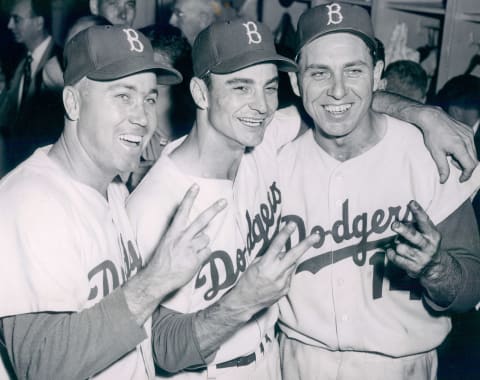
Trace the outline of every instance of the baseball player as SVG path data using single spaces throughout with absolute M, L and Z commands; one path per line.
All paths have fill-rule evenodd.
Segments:
M 166 146 L 161 157 L 129 198 L 127 207 L 141 252 L 148 256 L 153 251 L 180 199 L 179 195 L 193 183 L 198 183 L 201 189 L 197 205 L 207 204 L 219 197 L 227 199 L 227 209 L 204 231 L 210 238 L 211 256 L 204 263 L 193 280 L 163 303 L 156 319 L 164 331 L 154 328 L 153 349 L 163 351 L 165 355 L 158 363 L 167 372 L 178 372 L 174 379 L 280 379 L 278 347 L 273 330 L 277 319 L 277 308 L 267 308 L 285 294 L 296 259 L 318 239 L 314 234 L 285 254 L 281 242 L 292 232 L 290 224 L 283 228 L 278 236 L 282 241 L 271 241 L 279 228 L 282 195 L 277 183 L 276 154 L 279 147 L 296 135 L 298 126 L 278 128 L 283 122 L 277 117 L 277 126 L 268 126 L 277 107 L 278 70 L 296 71 L 294 62 L 276 53 L 271 32 L 262 23 L 239 19 L 231 22 L 216 22 L 199 34 L 193 47 L 194 75 L 190 87 L 197 109 L 196 124 L 189 135 Z M 197 347 L 197 357 L 186 358 L 183 351 Z M 181 315 L 184 319 L 174 323 L 173 318 Z M 192 217 L 200 210 L 193 207 Z M 246 147 L 255 147 L 246 154 Z
M 159 238 L 179 200 L 179 194 L 193 182 L 200 183 L 199 203 L 207 203 L 218 196 L 225 197 L 229 204 L 226 212 L 205 232 L 210 236 L 213 253 L 192 281 L 164 303 L 157 313 L 158 328 L 154 328 L 153 346 L 165 354 L 157 364 L 168 372 L 177 374 L 174 378 L 243 378 L 274 379 L 279 377 L 275 342 L 272 338 L 276 312 L 274 308 L 255 313 L 274 302 L 287 288 L 286 275 L 273 254 L 264 256 L 254 264 L 254 258 L 264 252 L 277 229 L 283 195 L 279 186 L 276 153 L 279 147 L 293 139 L 299 130 L 299 116 L 290 109 L 276 113 L 277 72 L 274 63 L 281 69 L 293 70 L 292 62 L 278 56 L 274 50 L 271 34 L 262 24 L 247 20 L 237 20 L 227 23 L 216 23 L 202 32 L 194 44 L 193 59 L 196 78 L 191 83 L 191 91 L 197 106 L 197 122 L 191 134 L 167 146 L 164 154 L 129 199 L 127 207 L 141 252 L 148 257 Z M 264 275 L 280 276 L 282 284 L 272 281 L 278 289 L 271 294 L 271 285 L 264 280 Z M 239 317 L 238 304 L 243 309 Z M 290 251 L 286 256 L 295 257 Z
M 133 29 L 111 26 L 94 26 L 77 34 L 66 46 L 65 88 L 63 94 L 66 116 L 65 128 L 61 137 L 54 145 L 41 148 L 0 182 L 0 222 L 2 251 L 0 310 L 2 339 L 18 379 L 145 379 L 153 377 L 153 362 L 148 334 L 150 330 L 149 318 L 162 298 L 187 282 L 209 253 L 206 236 L 201 232 L 212 217 L 222 209 L 224 201 L 217 202 L 190 224 L 186 219 L 199 186 L 191 188 L 171 225 L 148 262 L 137 250 L 125 209 L 125 187 L 116 179 L 119 173 L 132 170 L 137 164 L 142 150 L 155 127 L 156 72 L 161 83 L 172 84 L 181 80 L 179 72 L 154 62 L 152 47 L 145 37 Z
M 413 126 L 371 110 L 372 93 L 380 79 L 383 64 L 375 59 L 376 42 L 368 13 L 361 7 L 338 3 L 331 3 L 310 9 L 301 16 L 297 30 L 299 75 L 291 75 L 292 85 L 315 124 L 314 128 L 283 149 L 279 156 L 280 178 L 283 200 L 282 221 L 296 224 L 298 233 L 291 237 L 293 243 L 308 233 L 317 232 L 321 240 L 302 257 L 293 277 L 288 295 L 279 302 L 280 313 L 282 369 L 283 379 L 435 379 L 437 362 L 435 349 L 450 331 L 450 322 L 445 312 L 469 310 L 480 297 L 478 274 L 480 269 L 479 238 L 469 198 L 480 183 L 478 168 L 468 182 L 460 183 L 451 178 L 441 185 L 436 168 L 423 146 L 422 135 Z M 443 236 L 441 246 L 437 228 Z

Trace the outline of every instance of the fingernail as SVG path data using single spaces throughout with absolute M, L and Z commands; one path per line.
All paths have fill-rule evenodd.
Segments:
M 192 186 L 192 191 L 197 192 L 199 189 L 199 185 L 196 183 L 195 182 Z
M 400 228 L 400 223 L 398 221 L 394 221 L 396 222 L 393 222 L 391 226 L 393 228 L 391 229 L 396 229 Z
M 418 209 L 419 207 L 418 203 L 414 200 L 411 200 L 410 203 L 410 207 L 414 209 Z
M 291 222 L 289 222 L 286 227 L 289 232 L 293 232 L 296 228 L 296 227 L 295 223 Z
M 217 204 L 218 204 L 219 207 L 225 207 L 227 205 L 227 201 L 224 199 L 220 199 L 222 200 L 219 200 Z

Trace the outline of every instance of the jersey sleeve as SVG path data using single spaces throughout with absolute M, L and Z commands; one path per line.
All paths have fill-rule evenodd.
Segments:
M 2 233 L 0 239 L 2 248 L 0 252 L 3 263 L 0 267 L 0 276 L 5 286 L 0 287 L 0 316 L 4 316 L 41 311 L 75 311 L 80 309 L 88 297 L 88 281 L 82 269 L 81 246 L 72 223 L 72 216 L 68 202 L 61 202 L 62 196 L 40 182 L 27 182 L 24 186 L 19 186 L 2 191 L 0 198 L 0 229 Z

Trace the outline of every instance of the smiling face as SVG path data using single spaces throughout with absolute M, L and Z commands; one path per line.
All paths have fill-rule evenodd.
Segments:
M 135 169 L 138 165 L 141 153 L 153 133 L 156 123 L 155 111 L 157 96 L 155 73 L 149 72 L 143 72 L 114 81 L 104 82 L 88 80 L 79 84 L 80 102 L 79 120 L 77 127 L 77 133 L 79 142 L 93 163 L 106 175 L 113 176 L 123 172 L 129 172 Z
M 269 62 L 252 66 L 230 74 L 217 75 L 211 73 L 211 82 L 208 92 L 208 115 L 209 123 L 221 139 L 242 149 L 246 147 L 254 147 L 262 142 L 266 127 L 272 119 L 278 105 L 278 74 L 277 67 Z
M 299 64 L 300 68 L 298 77 L 292 78 L 292 84 L 297 94 L 301 94 L 304 106 L 307 112 L 313 119 L 321 134 L 333 139 L 349 136 L 353 139 L 362 134 L 365 128 L 370 128 L 369 121 L 369 110 L 371 105 L 373 93 L 379 83 L 382 67 L 380 62 L 374 67 L 372 57 L 366 44 L 357 36 L 347 33 L 333 33 L 321 37 L 307 44 L 302 50 Z

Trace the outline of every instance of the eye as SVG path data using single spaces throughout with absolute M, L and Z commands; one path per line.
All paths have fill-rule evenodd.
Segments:
M 238 93 L 248 93 L 249 91 L 249 87 L 245 86 L 242 86 L 241 85 L 233 87 L 233 90 Z
M 270 86 L 265 89 L 265 90 L 267 94 L 273 94 L 278 92 L 278 86 Z
M 316 71 L 311 71 L 310 75 L 313 79 L 318 80 L 320 80 L 325 79 L 329 77 L 329 75 L 328 71 L 324 70 L 314 70 Z
M 363 72 L 364 71 L 360 68 L 350 68 L 346 70 L 346 74 L 350 77 L 359 77 Z
M 145 102 L 150 105 L 155 105 L 157 102 L 157 97 L 151 96 L 153 97 L 150 97 L 146 98 Z
M 126 104 L 130 103 L 130 97 L 129 95 L 125 93 L 123 93 L 116 95 L 115 98 L 119 99 L 122 103 Z

